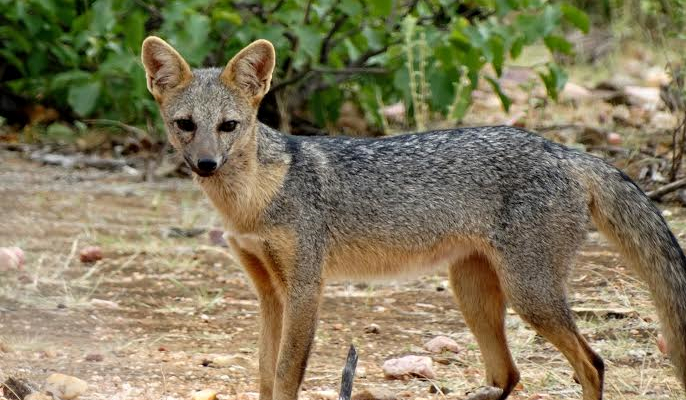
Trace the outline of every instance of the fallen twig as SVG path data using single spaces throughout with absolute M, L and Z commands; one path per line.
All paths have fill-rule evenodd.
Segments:
M 22 379 L 12 378 L 14 377 L 8 377 L 6 381 L 0 385 L 2 389 L 3 396 L 11 400 L 21 400 L 25 397 L 37 390 L 34 385 Z
M 50 165 L 58 165 L 66 168 L 85 167 L 90 167 L 107 170 L 116 170 L 121 169 L 132 164 L 130 161 L 123 159 L 119 159 L 103 158 L 95 156 L 73 155 L 65 155 L 53 153 L 48 153 L 36 152 L 30 155 L 31 160 Z
M 115 126 L 123 130 L 128 133 L 133 135 L 140 139 L 148 136 L 147 132 L 144 130 L 134 126 L 126 124 L 120 121 L 105 119 L 87 119 L 83 121 L 88 124 L 98 125 L 102 125 Z
M 355 347 L 351 344 L 344 369 L 343 370 L 341 382 L 341 388 L 339 396 L 339 400 L 350 400 L 352 395 L 352 389 L 355 371 L 358 359 Z
M 662 196 L 680 189 L 686 186 L 686 177 L 678 180 L 671 183 L 665 185 L 655 190 L 645 193 L 649 198 L 655 200 L 659 200 Z

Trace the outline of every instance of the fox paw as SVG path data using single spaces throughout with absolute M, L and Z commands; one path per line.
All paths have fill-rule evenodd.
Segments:
M 503 394 L 503 390 L 500 388 L 489 386 L 484 386 L 468 391 L 465 400 L 499 400 Z

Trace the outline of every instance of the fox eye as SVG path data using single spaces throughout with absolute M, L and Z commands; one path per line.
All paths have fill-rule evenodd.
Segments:
M 230 132 L 234 131 L 237 127 L 238 123 L 238 121 L 232 120 L 222 122 L 218 127 L 218 130 L 222 132 Z
M 195 131 L 196 127 L 195 123 L 190 119 L 179 119 L 175 121 L 175 123 L 178 128 L 183 131 L 190 132 Z

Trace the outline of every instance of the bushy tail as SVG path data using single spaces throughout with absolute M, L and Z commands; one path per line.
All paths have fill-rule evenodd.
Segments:
M 584 168 L 583 176 L 589 180 L 590 200 L 590 212 L 597 227 L 607 238 L 618 246 L 620 251 L 642 280 L 647 283 L 657 309 L 670 356 L 678 377 L 686 389 L 686 258 L 679 244 L 659 211 L 652 202 L 630 178 L 620 171 L 598 159 L 585 155 L 583 164 L 591 169 Z

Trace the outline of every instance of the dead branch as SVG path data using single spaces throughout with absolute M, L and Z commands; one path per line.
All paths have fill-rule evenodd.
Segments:
M 351 345 L 349 351 L 344 369 L 343 370 L 341 382 L 341 389 L 339 395 L 339 400 L 350 400 L 352 395 L 352 389 L 355 371 L 358 359 L 358 356 L 354 345 Z
M 119 121 L 106 119 L 87 119 L 83 121 L 88 124 L 99 125 L 104 125 L 115 126 L 121 129 L 130 134 L 135 135 L 138 139 L 148 136 L 147 132 L 137 127 L 130 125 L 124 123 Z
M 65 155 L 53 153 L 34 152 L 29 158 L 34 161 L 49 165 L 56 165 L 68 168 L 78 168 L 89 167 L 106 170 L 119 170 L 133 163 L 124 159 L 117 159 L 103 158 L 95 156 L 73 155 Z
M 665 195 L 680 189 L 686 187 L 686 177 L 678 180 L 671 183 L 665 185 L 655 190 L 645 193 L 648 197 L 654 200 L 658 200 Z

